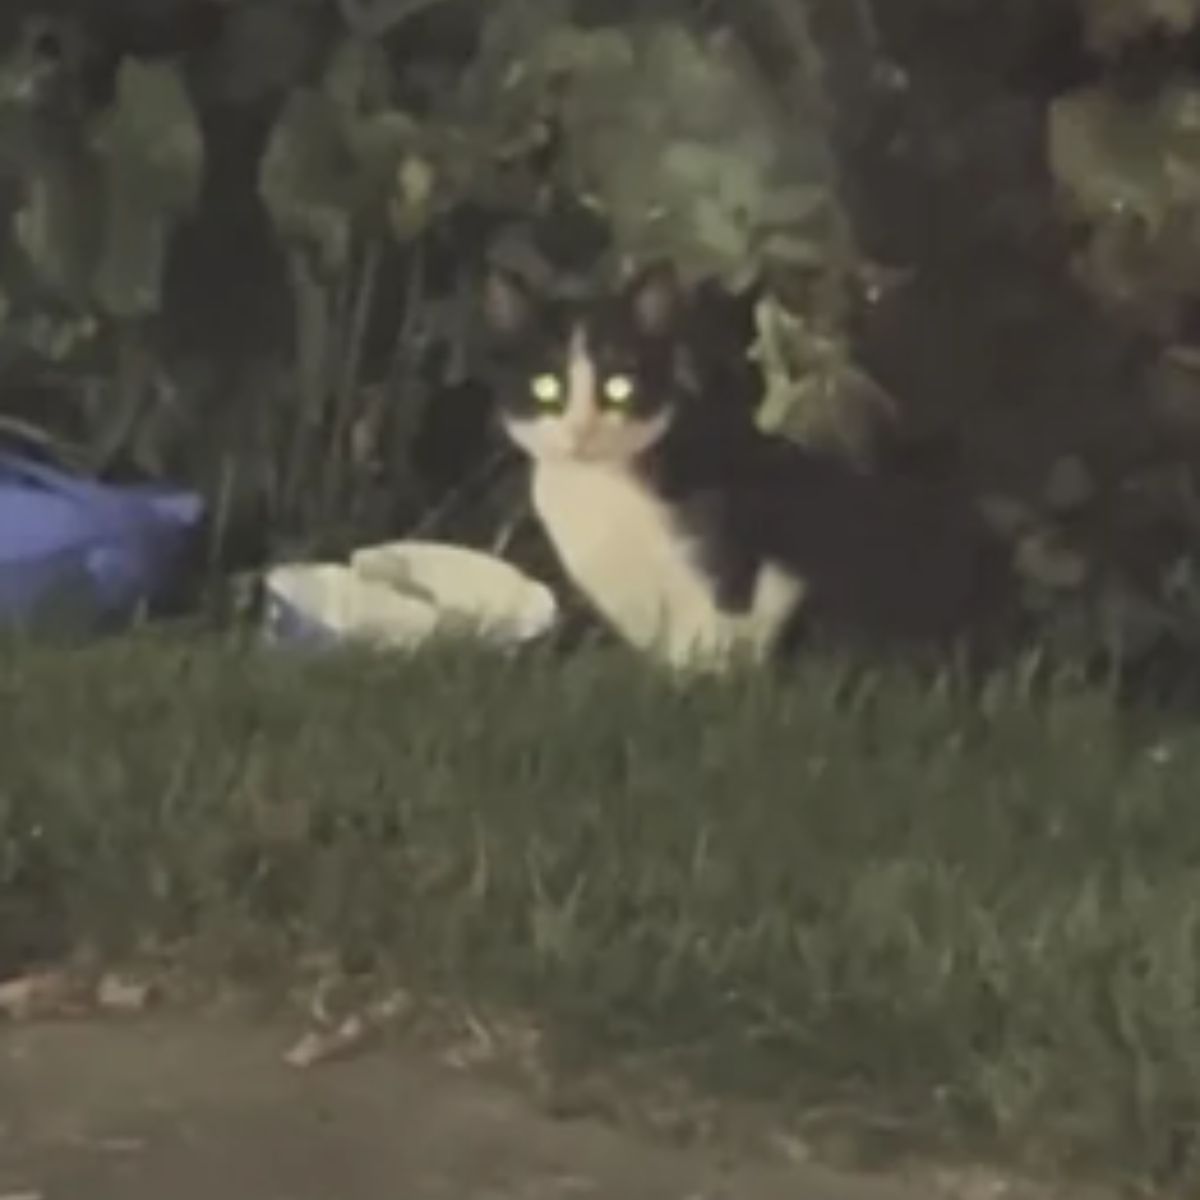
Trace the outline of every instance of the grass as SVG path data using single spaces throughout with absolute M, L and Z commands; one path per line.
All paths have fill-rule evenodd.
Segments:
M 0 961 L 86 939 L 117 955 L 148 938 L 217 946 L 225 964 L 275 960 L 336 946 L 356 968 L 393 968 L 418 985 L 534 1007 L 553 1027 L 604 1047 L 677 1051 L 706 1083 L 802 1104 L 850 1095 L 1022 1154 L 1175 1183 L 1200 1177 L 1193 1155 L 1200 1108 L 1200 730 L 1133 731 L 1101 693 L 1064 687 L 1039 700 L 1012 678 L 976 701 L 895 674 L 849 690 L 835 668 L 816 662 L 787 680 L 763 674 L 683 688 L 614 653 L 584 652 L 567 662 L 448 648 L 409 659 L 319 658 L 141 638 L 67 650 L 28 646 L 0 648 Z

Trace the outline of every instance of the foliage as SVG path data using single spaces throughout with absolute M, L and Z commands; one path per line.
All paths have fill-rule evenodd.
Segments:
M 1194 26 L 1200 14 L 1200 8 L 1194 0 L 1087 0 L 1083 5 L 1087 38 L 1090 45 L 1103 52 L 1117 53 L 1123 45 L 1149 32 L 1163 30 L 1175 36 L 1186 35 Z
M 1049 113 L 1049 164 L 1074 210 L 1089 221 L 1092 233 L 1084 264 L 1089 282 L 1102 294 L 1125 306 L 1134 319 L 1140 314 L 1153 331 L 1171 340 L 1186 332 L 1179 326 L 1188 297 L 1194 292 L 1198 281 L 1197 203 L 1200 199 L 1200 145 L 1197 139 L 1200 91 L 1185 80 L 1174 80 L 1149 99 L 1134 104 L 1093 86 L 1057 98 Z
M 72 128 L 57 128 L 52 96 L 32 83 L 28 47 L 19 45 L 7 62 L 0 94 L 8 103 L 8 114 L 27 147 L 24 203 L 13 216 L 13 234 L 40 294 L 92 319 L 83 328 L 94 329 L 96 320 L 126 321 L 149 316 L 159 311 L 168 244 L 175 225 L 195 207 L 203 165 L 203 148 L 196 115 L 178 71 L 169 64 L 149 64 L 126 58 L 118 67 L 112 105 Z
M 853 268 L 853 243 L 837 201 L 818 80 L 806 77 L 808 111 L 781 105 L 735 37 L 676 20 L 649 18 L 598 28 L 577 24 L 561 0 L 508 0 L 480 16 L 471 52 L 414 105 L 405 90 L 424 65 L 369 34 L 395 35 L 426 6 L 342 10 L 352 27 L 315 59 L 286 13 L 315 21 L 318 7 L 259 1 L 229 16 L 225 41 L 200 64 L 186 54 L 148 61 L 117 56 L 115 95 L 99 100 L 83 87 L 92 33 L 86 23 L 33 18 L 22 27 L 6 61 L 10 106 L 29 128 L 28 153 L 16 155 L 26 207 L 14 218 L 14 236 L 39 285 L 29 323 L 40 330 L 38 296 L 68 304 L 56 354 L 70 356 L 73 333 L 138 318 L 145 350 L 145 317 L 161 317 L 166 237 L 194 203 L 202 153 L 193 101 L 248 104 L 273 90 L 278 99 L 257 167 L 257 186 L 289 265 L 294 307 L 295 399 L 314 446 L 333 429 L 336 458 L 362 415 L 364 321 L 373 319 L 374 285 L 365 280 L 397 254 L 411 256 L 465 205 L 490 210 L 500 221 L 543 214 L 549 193 L 593 209 L 614 239 L 609 265 L 666 254 L 695 278 L 714 277 L 739 291 L 773 263 L 844 275 Z M 297 445 L 283 470 L 293 480 L 321 469 L 318 454 Z M 263 46 L 279 42 L 284 52 L 257 69 Z M 432 297 L 434 335 L 462 336 L 439 322 Z M 358 294 L 349 309 L 342 300 L 348 286 Z M 420 417 L 400 422 L 412 433 Z M 50 35 L 60 49 L 44 53 Z
M 751 404 L 762 427 L 795 439 L 826 442 L 871 469 L 894 448 L 955 439 L 989 508 L 1019 513 L 1018 560 L 1043 589 L 1074 596 L 1113 577 L 1163 598 L 1197 527 L 1194 509 L 1139 481 L 1190 457 L 1200 435 L 1200 377 L 1195 339 L 1195 88 L 1180 33 L 1192 16 L 1190 3 L 934 0 L 828 6 L 805 0 L 598 6 L 578 0 L 242 0 L 171 0 L 158 18 L 136 0 L 99 9 L 67 1 L 51 16 L 32 0 L 11 18 L 0 68 L 0 172 L 8 236 L 0 245 L 0 365 L 8 428 L 39 429 L 92 469 L 189 476 L 214 498 L 222 561 L 238 528 L 266 529 L 258 548 L 338 546 L 439 521 L 446 536 L 493 541 L 516 522 L 511 483 L 473 417 L 473 279 L 486 256 L 501 256 L 562 286 L 611 281 L 638 260 L 669 254 L 696 283 L 714 284 L 747 314 Z M 1154 561 L 1132 565 L 1112 527 L 1126 521 L 1175 529 Z M 1051 479 L 1075 461 L 1090 478 L 1089 500 L 1064 514 L 1050 501 Z M 237 327 L 235 353 L 207 333 Z M 574 234 L 589 222 L 597 244 Z

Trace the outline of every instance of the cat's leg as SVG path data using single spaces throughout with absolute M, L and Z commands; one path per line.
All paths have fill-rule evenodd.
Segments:
M 773 652 L 805 602 L 808 589 L 803 579 L 771 560 L 762 560 L 755 577 L 752 602 L 748 612 L 733 618 L 738 627 L 737 634 L 741 644 L 749 647 L 755 657 L 761 658 Z
M 727 663 L 736 658 L 760 659 L 770 652 L 805 591 L 802 582 L 765 557 L 757 547 L 756 531 L 745 528 L 746 521 L 740 521 L 732 496 L 716 491 L 695 492 L 678 506 L 679 517 L 691 547 L 692 560 L 701 585 L 695 603 L 687 614 L 676 614 L 670 656 L 673 660 L 702 658 L 712 663 Z
M 753 606 L 758 578 L 763 564 L 761 557 L 752 547 L 749 538 L 739 534 L 728 499 L 719 493 L 705 492 L 689 497 L 680 507 L 681 517 L 691 541 L 696 566 L 703 576 L 716 611 L 731 617 L 748 614 Z
M 772 562 L 764 561 L 759 566 L 749 590 L 749 603 L 740 603 L 737 612 L 718 607 L 712 591 L 707 589 L 686 612 L 676 612 L 667 637 L 667 658 L 676 665 L 702 666 L 720 669 L 741 661 L 760 662 L 773 652 L 786 627 L 803 601 L 805 592 L 804 583 Z

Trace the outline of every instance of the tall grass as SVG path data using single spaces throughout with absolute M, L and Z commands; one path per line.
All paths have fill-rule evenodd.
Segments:
M 1037 698 L 1014 677 L 973 698 L 896 673 L 851 686 L 837 666 L 815 662 L 787 677 L 759 673 L 684 687 L 612 651 L 510 658 L 458 647 L 401 659 L 252 652 L 225 642 L 174 644 L 134 638 L 69 651 L 15 646 L 0 650 L 0 957 L 86 939 L 118 952 L 145 938 L 199 940 L 237 962 L 336 947 L 358 966 L 399 969 L 414 983 L 534 1006 L 552 1026 L 606 1046 L 676 1050 L 707 1082 L 800 1103 L 848 1094 L 1000 1144 L 1148 1176 L 1190 1178 L 1200 1099 L 1200 733 L 1187 726 L 1136 735 L 1102 693 L 1064 686 Z

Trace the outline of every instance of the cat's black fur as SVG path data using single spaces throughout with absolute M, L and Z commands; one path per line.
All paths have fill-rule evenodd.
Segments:
M 742 397 L 719 396 L 696 366 L 695 333 L 683 297 L 666 273 L 668 293 L 647 296 L 645 274 L 622 292 L 587 302 L 540 299 L 508 279 L 502 305 L 492 305 L 491 377 L 501 412 L 522 416 L 530 410 L 529 378 L 540 372 L 562 370 L 572 329 L 583 324 L 597 365 L 636 377 L 639 392 L 633 420 L 670 409 L 674 419 L 664 435 L 630 465 L 648 489 L 667 503 L 709 579 L 719 609 L 730 614 L 747 611 L 761 565 L 771 560 L 804 580 L 807 597 L 802 608 L 803 626 L 838 641 L 877 646 L 923 643 L 948 644 L 995 632 L 1013 611 L 1014 582 L 1008 548 L 987 529 L 968 491 L 952 479 L 924 480 L 893 472 L 867 474 L 841 459 L 759 432 Z
M 965 489 L 944 480 L 934 482 L 891 474 L 865 474 L 829 453 L 810 450 L 727 420 L 718 429 L 685 422 L 654 449 L 645 465 L 658 490 L 676 505 L 680 520 L 693 534 L 723 609 L 744 610 L 763 560 L 779 561 L 805 580 L 809 595 L 803 609 L 804 626 L 831 640 L 878 646 L 969 641 L 992 644 L 1015 611 L 1015 590 L 1009 549 L 985 527 Z

